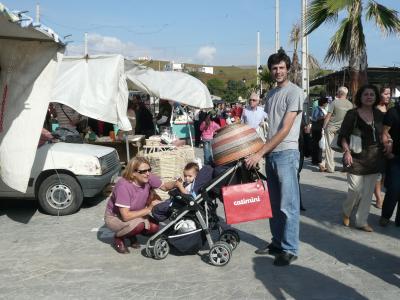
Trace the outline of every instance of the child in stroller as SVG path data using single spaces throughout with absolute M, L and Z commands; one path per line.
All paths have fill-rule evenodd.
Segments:
M 221 224 L 220 219 L 217 214 L 217 199 L 221 199 L 220 192 L 221 187 L 227 185 L 242 182 L 244 177 L 251 178 L 243 173 L 250 173 L 245 167 L 242 159 L 230 165 L 216 168 L 215 170 L 206 164 L 199 172 L 194 185 L 194 190 L 197 196 L 182 193 L 176 190 L 170 193 L 173 203 L 169 208 L 168 214 L 170 222 L 158 232 L 149 238 L 146 245 L 146 253 L 148 257 L 153 257 L 156 259 L 163 259 L 169 254 L 170 246 L 185 254 L 194 253 L 200 250 L 206 240 L 209 247 L 209 260 L 211 264 L 218 266 L 222 266 L 227 264 L 232 256 L 232 252 L 241 240 L 237 232 L 226 224 Z M 219 235 L 218 240 L 214 242 L 212 236 L 212 232 L 218 230 Z M 210 181 L 214 173 L 220 173 L 219 175 Z

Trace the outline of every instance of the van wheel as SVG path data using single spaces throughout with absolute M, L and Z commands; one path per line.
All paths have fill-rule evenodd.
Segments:
M 78 211 L 83 201 L 83 193 L 81 188 L 77 181 L 72 176 L 65 174 L 53 174 L 45 179 L 40 185 L 38 193 L 38 202 L 43 211 L 51 215 L 67 215 L 72 214 Z

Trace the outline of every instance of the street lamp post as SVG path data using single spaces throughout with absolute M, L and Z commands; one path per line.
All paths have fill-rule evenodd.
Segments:
M 262 73 L 263 69 L 264 68 L 260 65 L 258 68 L 258 76 L 259 78 L 261 73 Z M 260 77 L 260 96 L 261 98 L 262 92 L 262 80 Z

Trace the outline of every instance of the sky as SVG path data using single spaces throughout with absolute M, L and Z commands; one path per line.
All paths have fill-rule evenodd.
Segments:
M 11 10 L 28 11 L 29 16 L 34 17 L 36 13 L 36 4 L 40 4 L 40 22 L 51 28 L 62 37 L 70 35 L 65 41 L 69 41 L 66 55 L 83 55 L 85 31 L 88 36 L 88 55 L 118 53 L 130 58 L 148 57 L 152 59 L 173 61 L 180 63 L 192 63 L 212 65 L 256 65 L 256 49 L 257 31 L 260 31 L 261 64 L 265 65 L 268 57 L 275 50 L 275 0 L 145 0 L 106 1 L 100 0 L 71 0 L 65 1 L 43 0 L 0 0 L 7 7 Z M 383 37 L 375 25 L 363 19 L 367 45 L 368 65 L 376 67 L 400 66 L 400 36 Z M 281 45 L 291 57 L 294 47 L 288 43 L 290 32 L 294 24 L 300 21 L 301 7 L 301 0 L 280 0 L 280 37 Z M 324 60 L 330 38 L 337 29 L 339 23 L 323 25 L 309 36 L 309 53 L 316 57 L 324 68 L 339 69 L 347 64 L 343 63 L 326 64 Z M 400 12 L 400 0 L 379 0 L 378 2 Z

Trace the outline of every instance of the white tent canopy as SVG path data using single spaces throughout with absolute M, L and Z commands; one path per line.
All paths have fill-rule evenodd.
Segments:
M 56 83 L 52 95 L 52 101 L 66 104 L 83 115 L 118 125 L 120 129 L 127 131 L 131 129 L 131 125 L 127 117 L 128 89 L 126 79 L 124 72 L 124 58 L 120 55 L 99 55 L 86 58 L 82 57 L 64 57 L 59 70 Z
M 57 36 L 49 29 L 40 25 L 34 27 L 31 19 L 24 15 L 13 14 L 0 3 L 0 93 L 1 97 L 0 134 L 0 176 L 3 182 L 18 191 L 25 192 L 27 187 L 40 135 L 57 71 L 58 64 L 61 60 L 64 47 L 58 40 Z
M 185 73 L 180 72 L 166 71 L 161 72 L 126 61 L 125 65 L 128 84 L 129 88 L 140 90 L 160 99 L 171 100 L 183 104 L 198 108 L 212 108 L 213 106 L 211 96 L 206 86 L 201 81 L 194 77 Z

